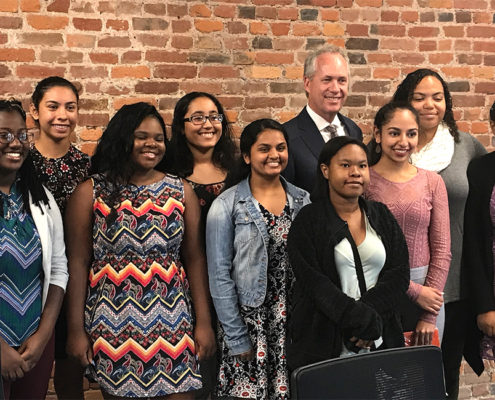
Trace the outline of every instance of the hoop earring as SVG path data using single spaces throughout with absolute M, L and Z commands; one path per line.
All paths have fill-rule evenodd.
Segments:
M 380 143 L 376 143 L 375 152 L 378 154 L 382 153 L 381 152 L 381 147 Z

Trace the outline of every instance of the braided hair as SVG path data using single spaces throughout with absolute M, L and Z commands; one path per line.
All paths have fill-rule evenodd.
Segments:
M 22 165 L 17 172 L 16 176 L 17 182 L 17 186 L 21 194 L 23 202 L 23 209 L 31 215 L 31 211 L 29 201 L 29 194 L 31 194 L 32 202 L 42 210 L 41 203 L 49 205 L 49 201 L 44 188 L 37 176 L 30 152 L 28 154 Z M 0 100 L 0 112 L 11 113 L 18 113 L 25 123 L 26 120 L 26 114 L 22 107 L 22 103 L 17 100 L 13 99 L 7 100 Z M 0 214 L 2 218 L 4 217 L 3 212 L 3 202 L 0 197 Z

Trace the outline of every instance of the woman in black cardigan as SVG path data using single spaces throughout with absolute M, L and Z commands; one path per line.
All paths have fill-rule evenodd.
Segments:
M 289 325 L 288 364 L 292 368 L 355 352 L 361 352 L 376 348 L 402 347 L 405 343 L 397 311 L 399 300 L 404 296 L 409 284 L 409 273 L 407 245 L 401 230 L 391 213 L 382 203 L 364 200 L 361 196 L 369 182 L 368 162 L 366 148 L 361 142 L 343 135 L 326 143 L 320 154 L 316 185 L 311 197 L 313 203 L 304 207 L 293 222 L 288 239 L 289 256 L 296 278 Z

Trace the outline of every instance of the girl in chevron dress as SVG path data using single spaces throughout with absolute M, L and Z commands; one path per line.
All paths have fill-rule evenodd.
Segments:
M 69 305 L 70 309 L 68 351 L 78 358 L 100 385 L 105 398 L 142 397 L 192 398 L 193 391 L 202 387 L 197 358 L 210 357 L 215 347 L 208 306 L 206 272 L 199 232 L 199 205 L 191 187 L 176 177 L 155 170 L 165 154 L 165 125 L 154 107 L 143 102 L 123 107 L 110 122 L 96 150 L 92 163 L 94 175 L 78 187 L 68 205 L 67 214 L 69 231 L 68 252 L 70 262 Z

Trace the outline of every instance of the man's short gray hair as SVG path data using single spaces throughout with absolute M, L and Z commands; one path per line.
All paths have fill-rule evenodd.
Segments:
M 334 54 L 338 54 L 342 56 L 346 62 L 348 67 L 348 62 L 347 57 L 344 51 L 340 48 L 336 46 L 327 45 L 309 54 L 305 60 L 304 65 L 304 76 L 310 79 L 314 76 L 316 69 L 316 58 L 321 55 L 327 53 Z

